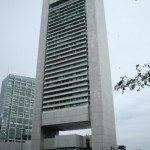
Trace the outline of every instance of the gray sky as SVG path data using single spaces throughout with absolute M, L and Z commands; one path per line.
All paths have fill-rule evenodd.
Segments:
M 112 81 L 113 87 L 118 80 L 120 76 L 127 75 L 131 77 L 136 73 L 135 68 L 135 64 L 142 64 L 150 62 L 150 0 L 104 0 L 105 6 L 106 19 L 108 39 L 112 77 Z M 42 3 L 42 0 L 0 0 L 0 82 L 10 73 L 24 76 L 35 77 L 39 35 Z M 138 92 L 131 92 L 127 91 L 124 95 L 120 92 L 113 92 L 115 109 L 116 127 L 118 144 L 123 144 L 127 146 L 127 150 L 134 150 L 136 149 L 149 150 L 150 148 L 150 88 L 146 88 Z

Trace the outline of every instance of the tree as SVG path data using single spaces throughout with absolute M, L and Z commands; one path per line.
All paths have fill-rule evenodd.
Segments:
M 86 135 L 86 146 L 87 150 L 91 149 L 90 148 L 90 136 L 88 135 Z
M 114 90 L 122 90 L 123 94 L 126 89 L 133 90 L 137 89 L 137 91 L 140 91 L 140 89 L 145 87 L 146 86 L 150 86 L 150 63 L 147 64 L 143 64 L 145 65 L 142 67 L 139 66 L 141 65 L 136 65 L 136 68 L 137 74 L 134 78 L 130 78 L 126 76 L 120 77 L 122 79 L 115 85 Z
M 120 150 L 126 150 L 126 146 L 122 145 L 119 145 L 117 149 Z

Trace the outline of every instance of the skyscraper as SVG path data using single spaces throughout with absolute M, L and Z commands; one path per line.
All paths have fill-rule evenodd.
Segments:
M 34 113 L 32 138 L 33 150 L 54 149 L 65 149 L 65 147 L 60 147 L 57 140 L 61 140 L 64 138 L 59 138 L 59 131 L 65 131 L 69 130 L 91 128 L 92 132 L 91 142 L 93 150 L 101 150 L 105 148 L 109 150 L 116 145 L 116 141 L 115 124 L 113 102 L 111 81 L 110 72 L 109 57 L 104 13 L 103 0 L 43 0 L 43 7 L 41 29 L 37 69 L 36 92 L 36 97 Z M 73 149 L 77 149 L 75 146 L 67 148 Z M 48 141 L 49 143 L 48 147 L 45 146 Z
M 33 111 L 34 96 L 35 88 L 35 79 L 32 78 L 15 75 L 10 74 L 3 80 L 1 90 L 1 111 L 2 121 L 0 135 L 0 141 L 7 142 L 19 142 L 27 140 L 31 140 L 32 121 Z

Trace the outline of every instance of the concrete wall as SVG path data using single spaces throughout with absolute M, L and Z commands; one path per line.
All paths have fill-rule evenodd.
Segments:
M 41 150 L 43 146 L 43 144 L 42 139 L 43 141 L 42 132 L 42 128 L 41 130 L 42 122 L 42 106 L 43 88 L 44 71 L 45 55 L 46 44 L 47 30 L 48 19 L 49 5 L 49 0 L 43 0 L 43 9 L 41 21 L 41 27 L 39 43 L 38 61 L 37 64 L 36 82 L 36 87 L 35 100 L 33 114 L 34 114 L 33 116 L 32 133 L 32 150 Z
M 42 115 L 42 124 L 43 126 L 50 125 L 58 125 L 71 123 L 82 122 L 87 122 L 91 121 L 89 119 L 89 114 L 88 110 L 89 112 L 88 106 L 84 106 L 82 107 L 72 108 L 64 109 L 48 112 L 44 112 Z
M 88 40 L 89 62 L 89 68 L 90 90 L 90 102 L 91 106 L 90 107 L 91 120 L 92 136 L 92 150 L 100 150 L 103 148 L 101 147 L 106 147 L 110 150 L 112 145 L 116 145 L 116 141 L 115 122 L 114 117 L 113 98 L 112 93 L 111 76 L 110 71 L 109 56 L 107 38 L 104 9 L 103 0 L 87 0 L 87 5 L 86 9 L 87 13 L 87 18 Z
M 86 137 L 84 136 L 77 135 L 73 134 L 75 135 L 65 135 L 55 136 L 55 138 L 44 139 L 44 150 L 48 149 L 51 150 L 49 149 L 61 148 L 59 147 L 64 148 L 75 147 L 82 148 L 86 148 Z M 90 147 L 91 145 L 91 136 L 89 137 L 90 139 Z
M 31 142 L 27 143 L 23 143 L 23 146 L 22 143 L 15 143 L 11 142 L 13 143 L 0 143 L 0 150 L 32 150 L 31 146 Z
M 50 4 L 58 1 L 59 0 L 49 0 L 50 2 Z
M 71 147 L 81 147 L 82 149 L 83 145 L 83 140 L 82 136 L 76 135 L 63 135 L 59 136 L 56 136 L 55 139 L 55 147 L 58 148 L 63 147 L 61 148 L 66 147 L 64 148 Z
M 47 150 L 53 149 L 51 150 L 55 149 L 55 139 L 53 138 L 47 138 L 49 139 L 44 139 L 43 144 L 43 149 L 45 150 L 49 149 Z

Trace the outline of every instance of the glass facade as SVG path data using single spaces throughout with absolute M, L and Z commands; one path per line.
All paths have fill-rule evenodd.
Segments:
M 0 134 L 0 140 L 6 142 L 18 142 L 26 140 L 31 140 L 32 121 L 33 113 L 33 107 L 35 91 L 35 79 L 31 78 L 13 75 L 9 75 L 3 82 L 2 85 L 3 91 L 3 95 L 1 98 L 2 102 L 3 100 L 1 113 L 2 115 L 2 122 Z
M 87 33 L 86 10 L 85 4 L 86 6 L 86 0 L 61 0 L 49 5 L 49 13 L 48 22 L 46 50 L 45 67 L 44 79 L 43 100 L 43 111 L 48 111 L 67 108 L 81 106 L 89 104 L 89 90 L 88 67 L 88 54 Z

